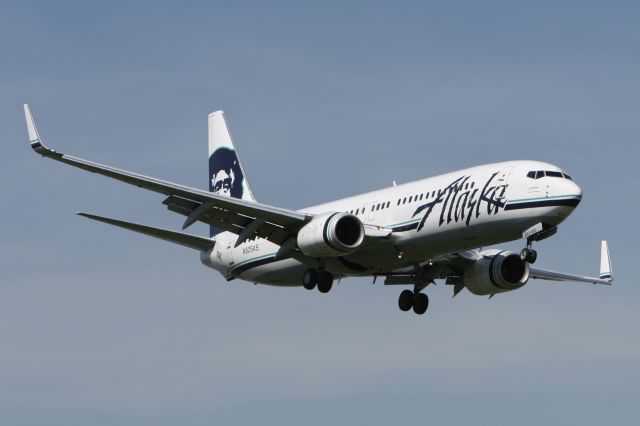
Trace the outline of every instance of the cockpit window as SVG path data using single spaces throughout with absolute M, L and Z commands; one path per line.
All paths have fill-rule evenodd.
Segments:
M 563 178 L 567 179 L 572 180 L 570 176 L 564 173 L 557 171 L 531 171 L 527 173 L 527 177 L 533 179 L 539 179 L 545 177 L 552 177 Z

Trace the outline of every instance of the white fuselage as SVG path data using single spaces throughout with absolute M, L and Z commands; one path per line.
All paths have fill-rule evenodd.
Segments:
M 538 161 L 513 161 L 479 166 L 363 194 L 299 210 L 305 213 L 348 212 L 357 216 L 364 224 L 393 229 L 389 238 L 342 257 L 327 259 L 323 266 L 337 276 L 355 276 L 384 275 L 411 269 L 439 256 L 484 246 L 521 239 L 524 231 L 539 223 L 554 227 L 568 217 L 581 199 L 581 189 L 556 166 Z M 290 286 L 301 285 L 302 277 L 308 266 L 292 258 L 277 261 L 273 258 L 280 247 L 264 239 L 247 241 L 234 248 L 237 235 L 227 232 L 216 235 L 216 244 L 212 249 L 201 253 L 201 259 L 204 264 L 217 270 L 229 278 L 234 277 L 253 282 L 273 285 Z M 551 172 L 539 177 L 535 176 L 536 171 Z

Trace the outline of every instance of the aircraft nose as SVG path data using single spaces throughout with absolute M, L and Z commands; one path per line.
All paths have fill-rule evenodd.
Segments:
M 568 189 L 570 194 L 571 194 L 577 197 L 582 198 L 582 190 L 580 186 L 576 183 L 573 181 L 567 181 L 569 185 Z
M 569 181 L 572 183 L 573 187 L 574 194 L 579 198 L 582 199 L 582 188 L 580 188 L 580 185 L 579 185 L 573 181 Z
M 567 198 L 571 201 L 572 207 L 576 207 L 582 199 L 582 189 L 578 184 L 571 180 L 565 180 L 562 185 L 563 187 L 562 191 L 566 194 Z

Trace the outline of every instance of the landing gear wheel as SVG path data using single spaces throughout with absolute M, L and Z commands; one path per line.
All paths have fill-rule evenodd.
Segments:
M 312 290 L 316 287 L 318 280 L 318 272 L 314 269 L 309 269 L 304 273 L 303 278 L 303 287 L 308 290 Z
M 324 271 L 319 273 L 317 283 L 318 290 L 322 293 L 327 293 L 331 290 L 333 282 L 333 276 L 330 272 Z
M 520 256 L 521 260 L 522 260 L 528 263 L 533 264 L 537 259 L 537 252 L 527 247 L 528 248 L 525 248 L 521 251 Z
M 398 303 L 400 310 L 404 311 L 408 311 L 413 307 L 414 297 L 413 291 L 409 290 L 405 290 L 401 292 L 401 293 L 398 300 Z
M 420 315 L 424 314 L 427 310 L 429 303 L 429 299 L 427 295 L 423 293 L 418 293 L 414 295 L 413 305 L 413 309 L 414 313 Z

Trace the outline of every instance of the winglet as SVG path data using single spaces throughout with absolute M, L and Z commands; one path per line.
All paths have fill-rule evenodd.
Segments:
M 611 283 L 613 282 L 613 277 L 610 258 L 609 252 L 608 245 L 607 241 L 601 241 L 601 251 L 600 274 L 600 278 L 607 280 Z
M 29 140 L 32 148 L 35 152 L 44 156 L 49 156 L 57 154 L 61 155 L 43 145 L 41 139 L 39 135 L 32 115 L 29 108 L 28 104 L 24 104 L 24 109 L 25 117 L 27 125 Z

